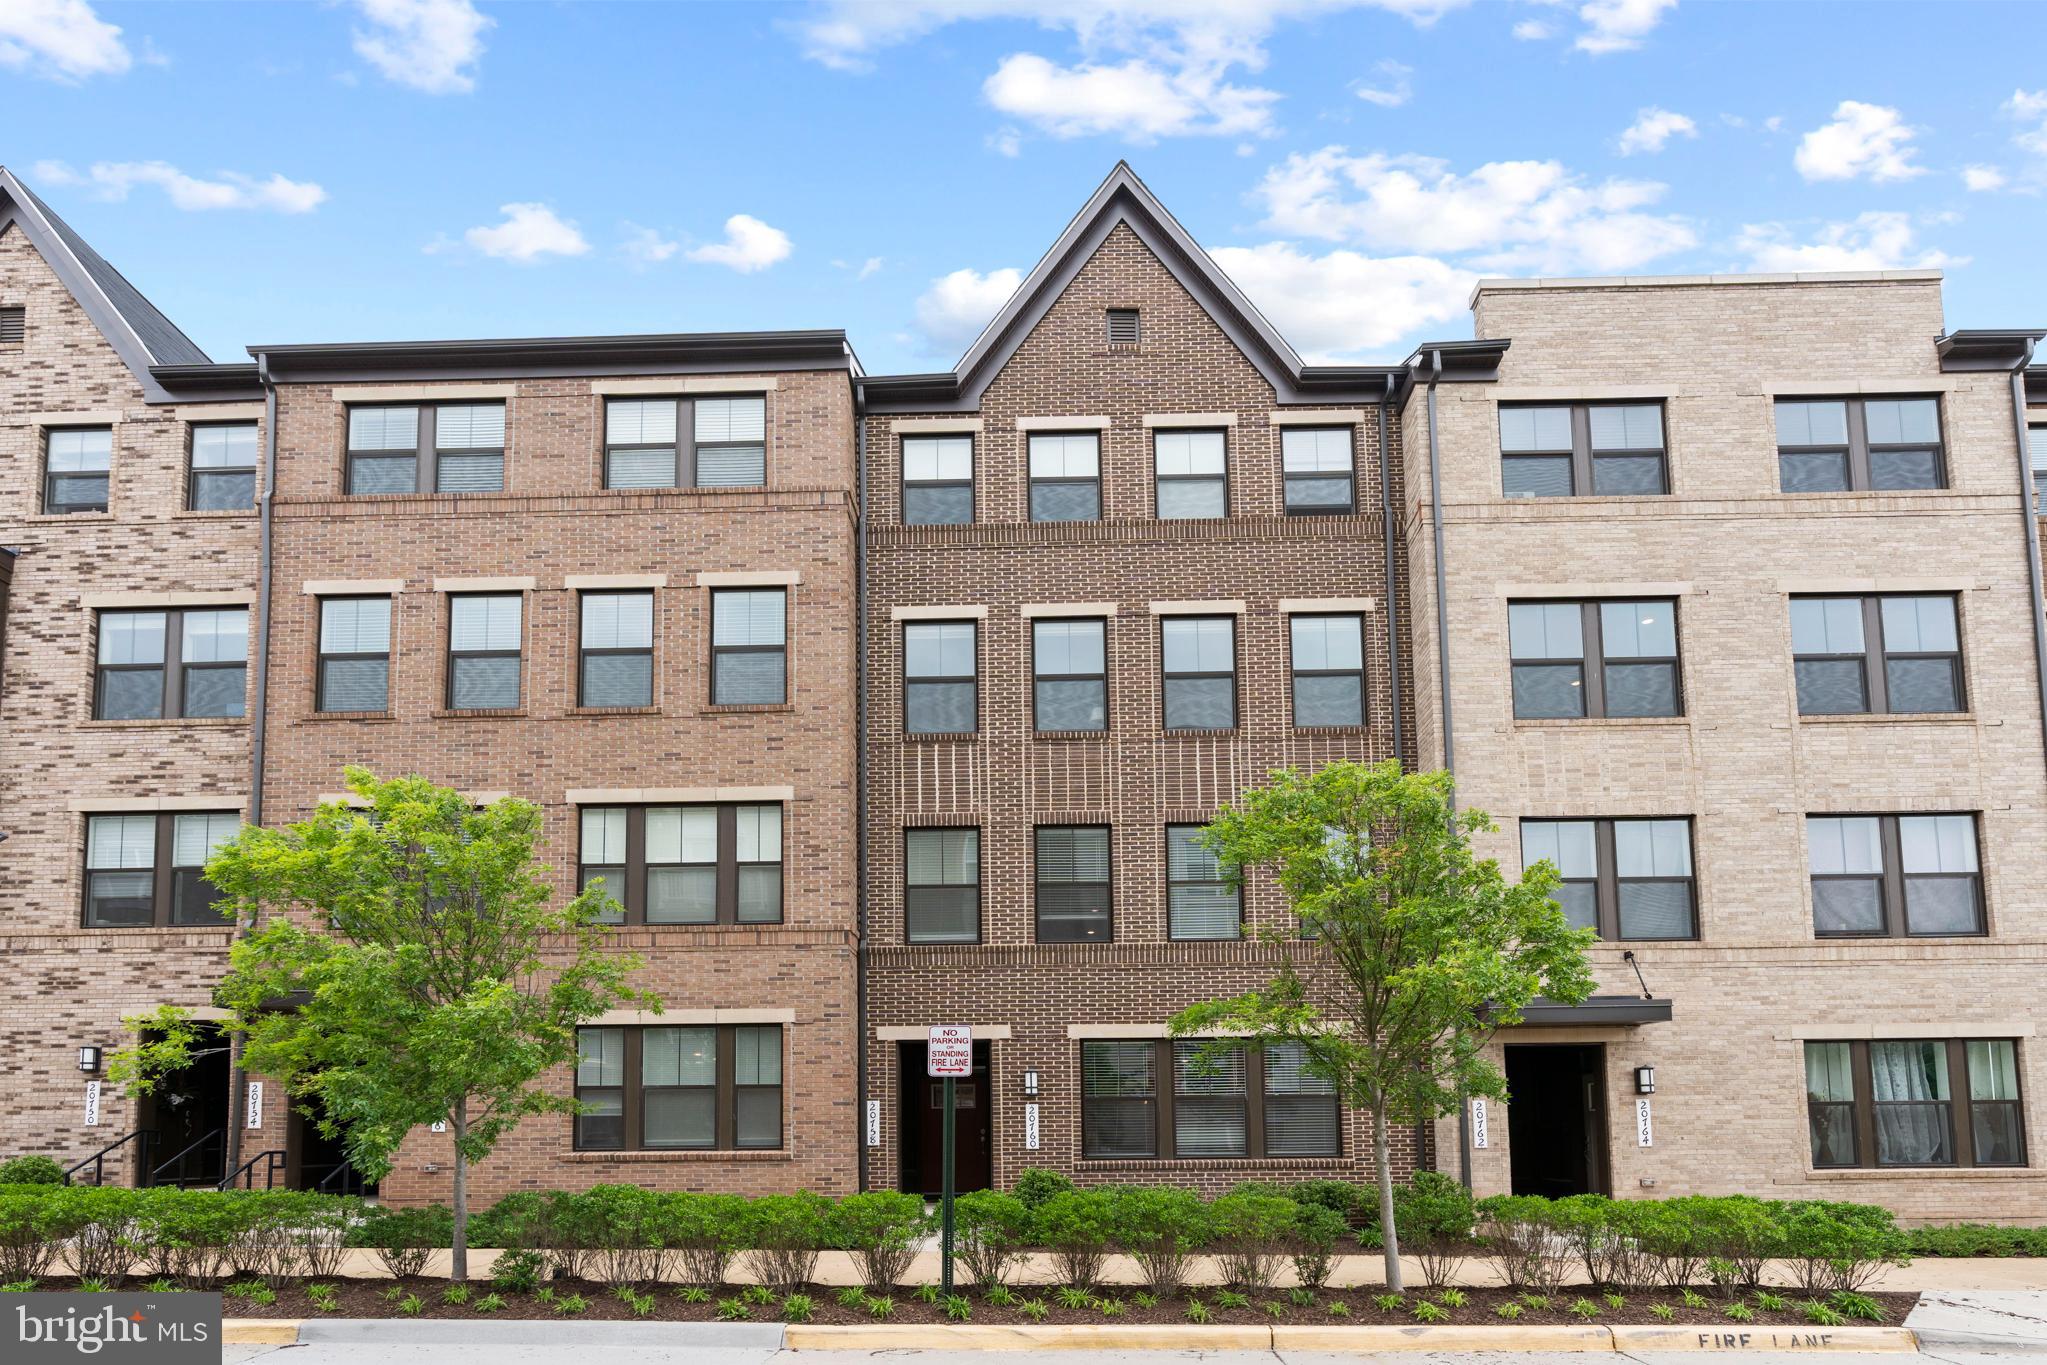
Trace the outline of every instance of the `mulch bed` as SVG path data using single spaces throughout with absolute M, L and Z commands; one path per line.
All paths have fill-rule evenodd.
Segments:
M 1627 1295 L 1618 1308 L 1588 1286 L 1569 1286 L 1538 1307 L 1525 1296 L 1501 1288 L 1466 1288 L 1464 1305 L 1448 1308 L 1441 1293 L 1409 1288 L 1400 1308 L 1382 1308 L 1374 1299 L 1385 1291 L 1375 1286 L 1323 1290 L 1310 1305 L 1296 1305 L 1284 1288 L 1251 1292 L 1249 1306 L 1231 1307 L 1218 1300 L 1219 1288 L 1203 1285 L 1146 1307 L 1136 1302 L 1137 1288 L 1108 1285 L 1095 1291 L 1096 1307 L 1063 1307 L 1055 1287 L 1033 1284 L 1014 1291 L 1023 1299 L 1041 1298 L 1049 1309 L 1041 1321 L 1014 1308 L 991 1305 L 973 1288 L 958 1291 L 970 1301 L 973 1325 L 1123 1323 L 1186 1323 L 1189 1300 L 1201 1301 L 1217 1324 L 1362 1325 L 1659 1324 L 1807 1326 L 1798 1292 L 1778 1289 L 1788 1305 L 1782 1311 L 1765 1310 L 1752 1295 L 1743 1301 L 1755 1316 L 1748 1324 L 1726 1316 L 1732 1302 L 1702 1290 L 1707 1307 L 1685 1308 L 1678 1295 L 1660 1291 Z M 478 1312 L 476 1302 L 493 1291 L 486 1281 L 472 1281 L 468 1303 L 445 1303 L 446 1279 L 369 1280 L 334 1278 L 333 1309 L 318 1309 L 297 1280 L 276 1289 L 273 1303 L 231 1293 L 223 1301 L 226 1316 L 256 1318 L 386 1318 L 465 1319 L 574 1318 L 604 1321 L 708 1321 L 718 1319 L 720 1300 L 743 1299 L 747 1287 L 726 1284 L 707 1302 L 687 1302 L 667 1283 L 648 1291 L 654 1305 L 645 1315 L 638 1313 L 606 1283 L 558 1278 L 550 1284 L 552 1303 L 534 1294 L 501 1294 L 505 1306 L 494 1312 Z M 831 1325 L 951 1322 L 942 1305 L 921 1301 L 910 1287 L 897 1287 L 893 1312 L 884 1318 L 839 1302 L 837 1287 L 811 1286 L 812 1321 Z M 1871 1292 L 1889 1324 L 1901 1324 L 1920 1296 L 1915 1292 Z M 750 1321 L 783 1321 L 778 1299 L 764 1304 L 748 1301 Z M 1422 1300 L 1444 1306 L 1447 1318 L 1417 1319 L 1413 1307 Z M 74 1289 L 75 1280 L 51 1278 L 37 1286 L 52 1291 Z M 1512 1320 L 1497 1315 L 1498 1306 L 1519 1301 L 1521 1314 Z M 1597 1314 L 1583 1317 L 1568 1310 L 1581 1299 L 1597 1307 Z M 566 1312 L 562 1302 L 574 1295 L 584 1300 L 580 1312 Z M 1674 1316 L 1666 1320 L 1649 1311 L 1656 1304 L 1669 1305 Z M 399 1305 L 408 1295 L 418 1298 L 417 1312 L 404 1312 Z M 146 1283 L 137 1277 L 122 1287 L 137 1290 Z M 1347 1306 L 1347 1315 L 1328 1311 L 1336 1302 Z M 1122 1306 L 1105 1314 L 1101 1301 Z

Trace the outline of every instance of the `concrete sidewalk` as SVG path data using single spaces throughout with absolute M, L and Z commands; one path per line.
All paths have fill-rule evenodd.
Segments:
M 1918 1336 L 1923 1350 L 1937 1353 L 1948 1348 L 2023 1352 L 2047 1354 L 2047 1292 L 1999 1290 L 1936 1290 L 1925 1295 L 1904 1324 Z

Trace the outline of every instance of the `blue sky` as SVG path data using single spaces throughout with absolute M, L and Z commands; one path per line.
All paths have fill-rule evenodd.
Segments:
M 1638 0 L 1456 4 L 1453 0 L 980 0 L 679 6 L 367 0 L 322 4 L 119 4 L 106 0 L 0 2 L 0 156 L 218 359 L 239 359 L 248 343 L 844 326 L 870 373 L 946 368 L 1114 162 L 1124 156 L 1302 351 L 1319 360 L 1397 361 L 1419 338 L 1468 336 L 1465 296 L 1478 276 L 1941 266 L 1947 270 L 1949 326 L 2047 325 L 2047 287 L 2037 269 L 2047 200 L 2047 7 L 2007 4 L 1762 5 Z

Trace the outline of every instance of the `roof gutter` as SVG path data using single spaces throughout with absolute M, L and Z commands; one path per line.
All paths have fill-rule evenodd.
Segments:
M 2038 343 L 2036 338 L 2026 338 L 2023 357 L 2011 370 L 2009 378 L 2015 434 L 2015 444 L 2022 494 L 2021 512 L 2024 528 L 2034 634 L 2036 671 L 2043 730 L 2043 737 L 2047 737 L 2047 598 L 2043 598 L 2043 568 L 2039 526 L 2039 497 L 2030 457 L 2026 416 L 2026 373 Z

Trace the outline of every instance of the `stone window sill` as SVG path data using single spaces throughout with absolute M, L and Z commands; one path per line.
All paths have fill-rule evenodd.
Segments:
M 625 1149 L 608 1151 L 570 1151 L 562 1158 L 572 1163 L 595 1164 L 619 1162 L 637 1164 L 647 1163 L 788 1162 L 795 1160 L 793 1154 L 786 1149 L 709 1150 L 703 1149 L 676 1150 Z
M 663 713 L 661 706 L 627 707 L 578 707 L 569 708 L 566 714 L 573 717 L 659 716 Z
M 1800 725 L 1871 724 L 1976 724 L 1978 717 L 1972 712 L 1938 712 L 1934 713 L 1857 713 L 1802 715 L 1798 717 Z
M 310 722 L 392 722 L 397 719 L 394 712 L 385 710 L 371 712 L 367 711 L 351 712 L 323 712 L 319 711 L 308 713 L 300 719 Z
M 429 713 L 432 718 L 449 718 L 486 720 L 505 719 L 523 719 L 529 714 L 524 708 L 438 708 Z
M 1080 1164 L 1084 1169 L 1095 1172 L 1132 1171 L 1168 1171 L 1192 1169 L 1242 1169 L 1293 1170 L 1325 1168 L 1332 1163 L 1343 1163 L 1347 1158 L 1341 1152 L 1320 1157 L 1269 1157 L 1147 1158 L 1082 1158 Z
M 1807 1168 L 1804 1178 L 1809 1181 L 1845 1181 L 1943 1179 L 2038 1179 L 2038 1169 L 2023 1166 L 1969 1167 L 1945 1166 L 1901 1166 L 1886 1168 Z
M 98 513 L 37 513 L 29 515 L 25 520 L 34 523 L 111 523 L 118 519 L 110 512 Z
M 699 715 L 792 713 L 797 709 L 791 702 L 772 704 L 708 704 L 700 708 Z
M 80 722 L 80 729 L 171 729 L 194 728 L 243 728 L 249 725 L 248 717 L 192 717 L 182 718 L 93 719 Z
M 1594 728 L 1636 728 L 1686 727 L 1692 724 L 1692 718 L 1684 715 L 1666 717 L 1532 718 L 1515 718 L 1512 723 L 1516 729 L 1546 729 L 1579 727 Z
M 228 509 L 180 509 L 172 515 L 178 519 L 224 520 L 256 518 L 258 511 L 255 507 Z

